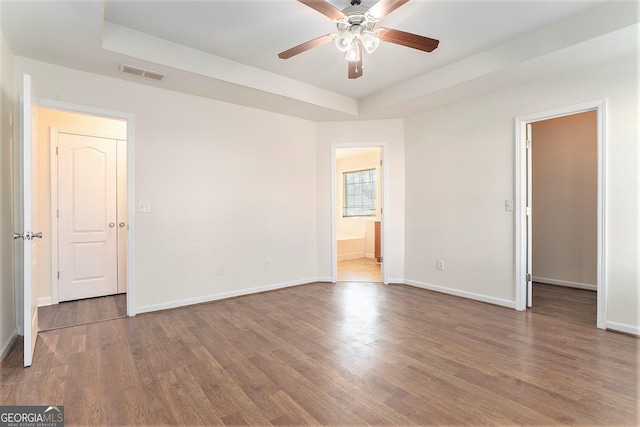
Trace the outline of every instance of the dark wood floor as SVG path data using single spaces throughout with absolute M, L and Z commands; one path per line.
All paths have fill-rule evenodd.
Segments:
M 595 294 L 536 285 L 537 306 L 525 313 L 402 285 L 387 285 L 351 282 L 334 284 L 317 283 L 195 306 L 40 333 L 32 368 L 21 368 L 22 351 L 16 346 L 0 367 L 0 405 L 65 405 L 66 425 L 458 425 L 638 425 L 638 338 L 596 329 L 593 308 L 584 309 L 582 301 L 594 300 Z M 591 313 L 573 317 L 574 310 Z
M 39 328 L 41 331 L 85 324 L 125 317 L 127 316 L 126 298 L 126 294 L 120 294 L 102 297 L 92 298 L 74 301 L 70 301 L 48 306 L 38 307 Z

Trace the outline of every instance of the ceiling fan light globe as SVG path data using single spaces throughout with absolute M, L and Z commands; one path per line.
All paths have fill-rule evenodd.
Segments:
M 359 45 L 358 47 L 358 43 L 352 43 L 348 50 L 347 50 L 345 58 L 348 61 L 356 62 L 361 60 Z
M 350 47 L 352 43 L 354 37 L 352 33 L 348 31 L 345 31 L 341 33 L 335 38 L 335 44 L 338 50 L 342 52 L 346 52 Z
M 378 48 L 380 44 L 380 40 L 375 34 L 371 33 L 364 33 L 361 37 L 362 45 L 366 52 L 370 54 L 374 52 Z

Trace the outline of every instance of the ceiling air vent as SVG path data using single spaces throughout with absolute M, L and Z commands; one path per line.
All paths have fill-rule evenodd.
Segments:
M 158 72 L 145 69 L 133 66 L 127 64 L 121 63 L 119 69 L 120 72 L 124 73 L 138 76 L 158 81 L 162 81 L 165 79 L 166 75 Z

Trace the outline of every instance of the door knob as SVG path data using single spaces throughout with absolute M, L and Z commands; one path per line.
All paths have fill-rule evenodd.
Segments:
M 114 227 L 115 225 L 116 224 L 112 222 L 108 224 L 110 228 L 111 227 Z
M 18 239 L 31 240 L 35 238 L 40 238 L 40 240 L 43 236 L 42 232 L 32 233 L 28 231 L 25 233 L 14 233 L 13 236 L 13 240 Z
M 120 227 L 124 227 L 125 225 L 125 223 L 124 222 L 120 222 L 119 225 Z

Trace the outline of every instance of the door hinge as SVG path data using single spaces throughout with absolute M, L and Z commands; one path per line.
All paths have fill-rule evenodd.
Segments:
M 383 162 L 381 159 L 380 161 L 380 166 L 384 165 L 383 164 Z
M 526 149 L 531 149 L 532 144 L 532 140 L 528 139 L 526 142 Z
M 381 255 L 380 260 L 379 262 L 382 263 L 383 262 L 383 258 Z
M 526 207 L 526 214 L 527 216 L 531 216 L 532 212 L 531 207 Z
M 529 273 L 527 273 L 526 276 L 526 280 L 527 282 L 531 282 L 532 280 L 532 275 Z
M 58 155 L 58 148 L 56 145 L 56 155 Z
M 59 210 L 58 208 L 56 214 L 57 218 L 59 218 Z
M 58 270 L 57 275 L 58 281 L 60 278 L 60 273 Z

